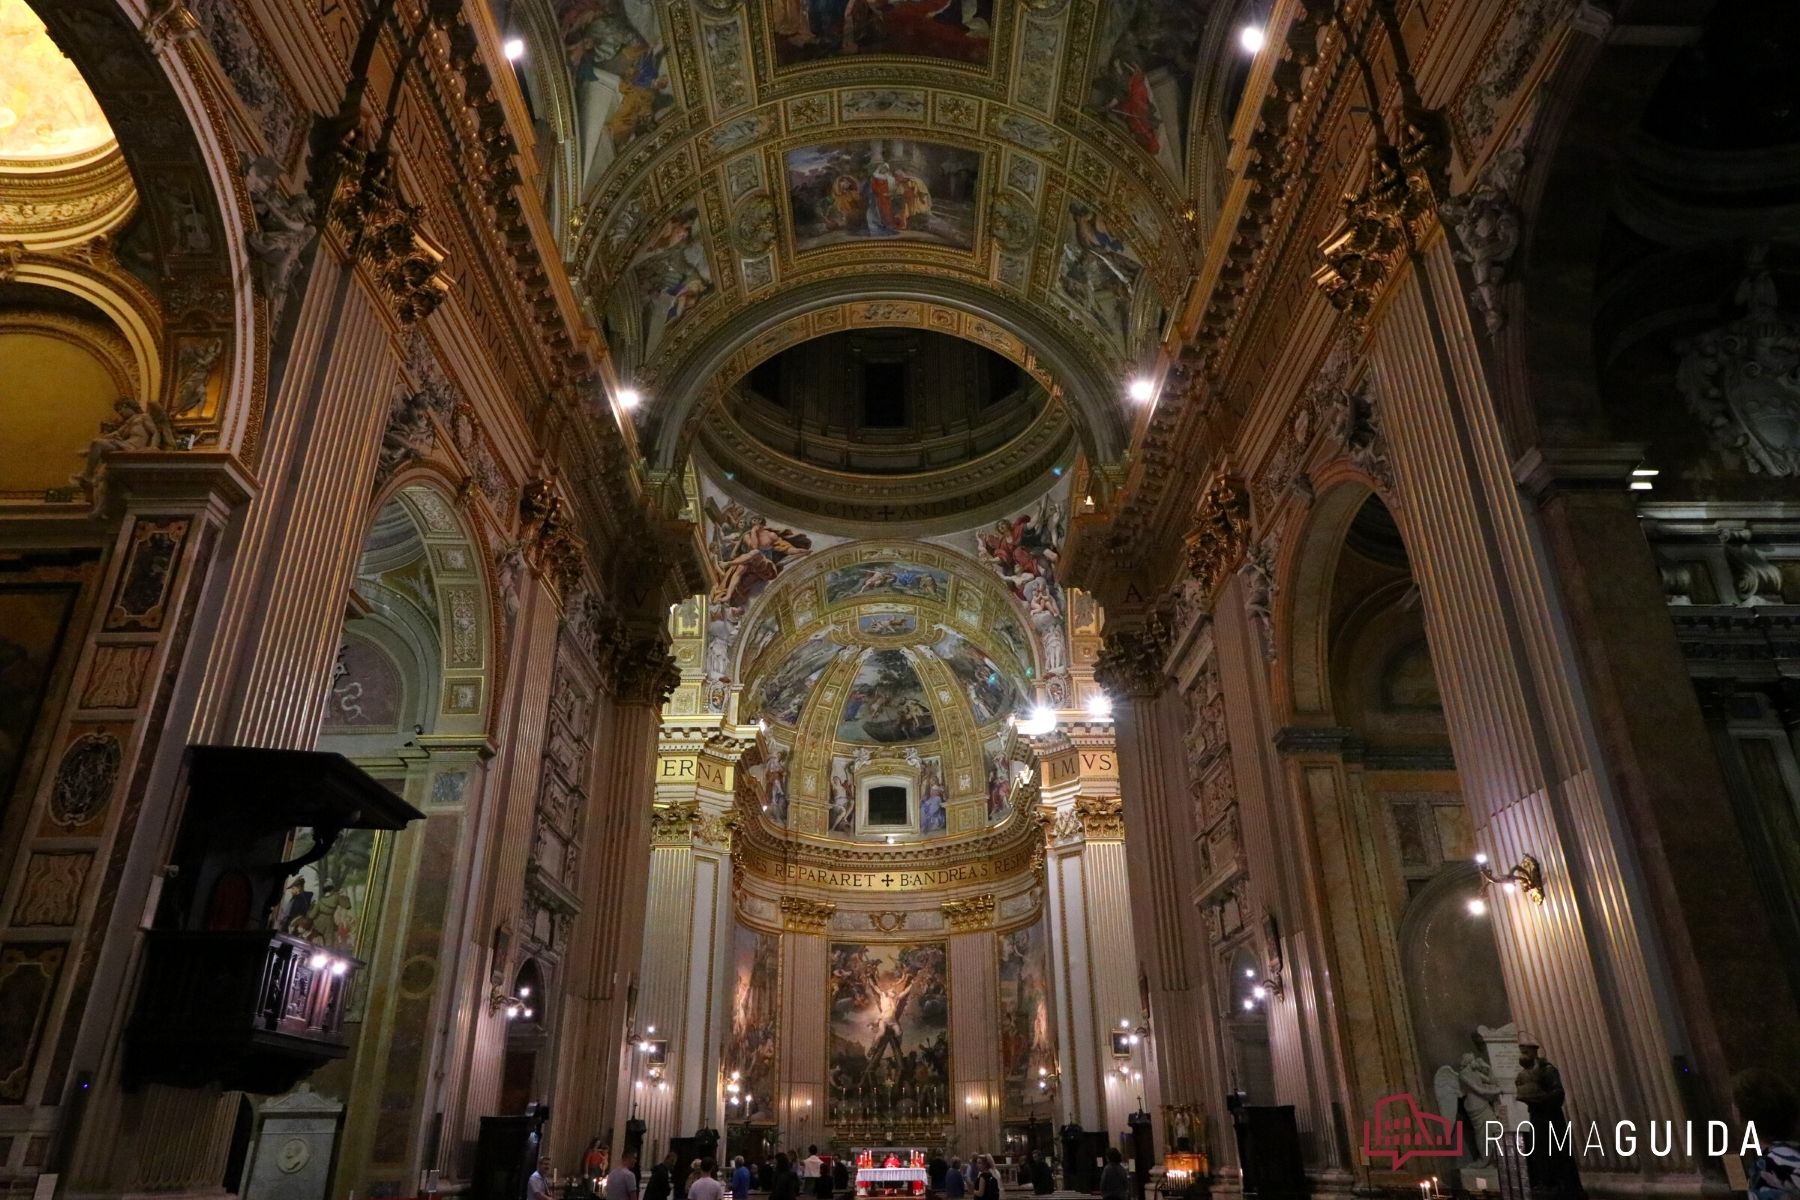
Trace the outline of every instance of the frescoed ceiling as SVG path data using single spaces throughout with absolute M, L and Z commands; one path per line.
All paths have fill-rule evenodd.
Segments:
M 113 133 L 95 98 L 74 64 L 59 50 L 32 9 L 22 0 L 0 0 L 0 93 L 0 159 L 14 164 L 47 165 L 80 159 L 113 144 Z
M 1153 351 L 1164 320 L 1198 267 L 1195 65 L 1205 5 L 1182 0 L 515 0 L 496 16 L 527 47 L 518 65 L 537 117 L 547 200 L 561 227 L 566 256 L 624 378 L 651 399 L 641 416 L 652 460 L 673 467 L 705 388 L 757 338 L 804 336 L 817 313 L 867 324 L 979 323 L 1015 340 L 1069 397 L 1086 449 L 1108 458 L 1123 442 L 1122 380 Z

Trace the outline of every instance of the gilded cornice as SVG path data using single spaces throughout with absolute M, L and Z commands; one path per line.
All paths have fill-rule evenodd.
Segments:
M 5 180 L 4 195 L 0 195 L 0 241 L 16 241 L 38 250 L 80 242 L 118 230 L 136 213 L 138 199 L 135 185 L 123 155 L 116 149 L 97 158 L 90 157 L 64 169 L 46 170 L 41 163 L 15 165 L 0 158 L 0 174 Z

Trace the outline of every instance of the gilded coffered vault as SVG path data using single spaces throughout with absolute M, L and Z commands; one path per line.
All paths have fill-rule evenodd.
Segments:
M 674 465 L 709 380 L 771 340 L 800 336 L 854 299 L 871 301 L 859 321 L 947 328 L 959 336 L 1014 343 L 1069 395 L 1088 451 L 1109 462 L 1123 449 L 1120 377 L 1155 352 L 1169 314 L 1179 306 L 1202 255 L 1193 186 L 1208 170 L 1194 112 L 1200 12 L 1159 2 L 998 4 L 908 0 L 876 6 L 598 0 L 518 0 L 503 22 L 531 45 L 523 69 L 556 165 L 546 185 L 562 212 L 564 250 L 605 333 L 621 376 L 654 399 L 642 417 L 653 461 Z

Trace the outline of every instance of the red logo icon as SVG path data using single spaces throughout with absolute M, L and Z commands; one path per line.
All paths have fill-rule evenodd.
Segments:
M 1376 1103 L 1374 1120 L 1364 1122 L 1363 1146 L 1364 1156 L 1373 1161 L 1385 1156 L 1391 1159 L 1391 1168 L 1397 1170 L 1412 1158 L 1437 1157 L 1460 1158 L 1463 1151 L 1463 1130 L 1460 1122 L 1421 1110 L 1412 1094 L 1403 1093 L 1384 1097 Z

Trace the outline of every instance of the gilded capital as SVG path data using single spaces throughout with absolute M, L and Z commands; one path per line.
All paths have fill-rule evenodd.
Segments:
M 699 831 L 703 818 L 697 803 L 690 801 L 654 806 L 651 815 L 652 843 L 656 845 L 689 845 Z
M 995 896 L 991 893 L 986 893 L 965 899 L 946 901 L 941 906 L 941 911 L 948 926 L 953 932 L 967 932 L 990 928 L 993 923 L 996 910 Z
M 817 901 L 801 897 L 785 896 L 778 901 L 785 928 L 796 932 L 819 933 L 823 932 L 836 912 L 837 905 L 833 902 Z
M 1124 821 L 1122 800 L 1116 797 L 1078 797 L 1074 804 L 1074 813 L 1086 841 L 1122 841 L 1124 837 Z
M 663 639 L 659 637 L 618 637 L 602 639 L 600 649 L 604 651 L 599 663 L 602 675 L 615 700 L 620 704 L 660 707 L 680 683 L 680 672 Z

